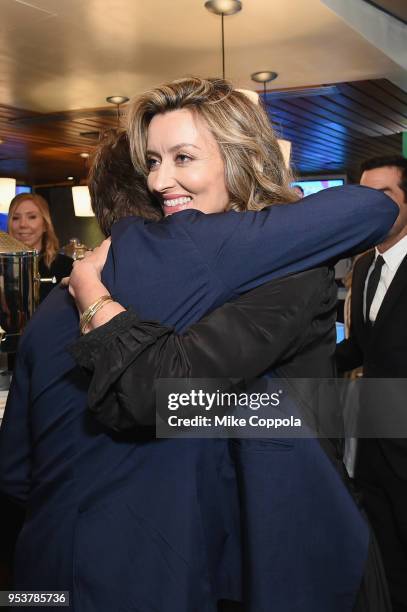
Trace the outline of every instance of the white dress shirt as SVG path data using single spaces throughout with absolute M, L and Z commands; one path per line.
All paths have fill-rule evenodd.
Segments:
M 384 261 L 378 286 L 374 297 L 372 303 L 370 311 L 370 320 L 373 324 L 375 322 L 380 308 L 386 293 L 401 263 L 407 254 L 407 236 L 405 236 L 383 253 L 380 253 L 376 247 L 375 252 L 375 257 L 370 267 L 366 278 L 364 290 L 363 308 L 364 312 L 364 318 L 366 321 L 366 293 L 368 281 L 374 267 L 378 255 L 382 256 Z

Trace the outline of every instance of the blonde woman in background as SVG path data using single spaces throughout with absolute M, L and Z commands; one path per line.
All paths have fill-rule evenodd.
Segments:
M 53 279 L 53 281 L 40 283 L 40 302 L 44 299 L 55 285 L 64 277 L 70 274 L 72 267 L 72 259 L 59 253 L 59 242 L 51 218 L 47 201 L 40 194 L 19 194 L 11 201 L 8 218 L 8 231 L 11 236 L 19 240 L 30 248 L 39 251 L 38 269 L 41 278 Z

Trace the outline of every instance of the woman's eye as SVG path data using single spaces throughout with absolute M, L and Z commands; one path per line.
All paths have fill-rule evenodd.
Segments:
M 179 163 L 183 164 L 188 162 L 191 161 L 192 158 L 188 155 L 184 154 L 178 154 L 176 157 L 176 161 Z
M 159 163 L 159 162 L 157 159 L 153 158 L 148 158 L 146 164 L 147 162 L 147 166 L 148 170 L 151 170 L 155 168 Z

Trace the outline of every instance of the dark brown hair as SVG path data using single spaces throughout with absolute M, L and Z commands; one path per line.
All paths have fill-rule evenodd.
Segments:
M 395 167 L 400 169 L 401 173 L 401 180 L 399 184 L 400 189 L 404 192 L 404 201 L 407 202 L 407 159 L 398 155 L 392 156 L 385 156 L 369 158 L 362 163 L 360 169 L 361 174 L 366 171 L 372 170 L 384 167 Z
M 136 215 L 151 220 L 158 220 L 163 217 L 162 210 L 149 193 L 147 189 L 146 180 L 143 174 L 134 167 L 131 158 L 127 133 L 111 131 L 106 134 L 96 150 L 92 160 L 88 181 L 92 207 L 100 227 L 105 236 L 109 236 L 111 232 L 111 225 L 120 218 Z

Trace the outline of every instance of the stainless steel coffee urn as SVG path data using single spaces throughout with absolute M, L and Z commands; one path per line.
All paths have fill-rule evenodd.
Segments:
M 36 250 L 30 249 L 25 245 L 1 230 L 0 232 L 0 355 L 16 352 L 20 336 L 26 324 L 31 317 L 39 301 L 38 254 Z

